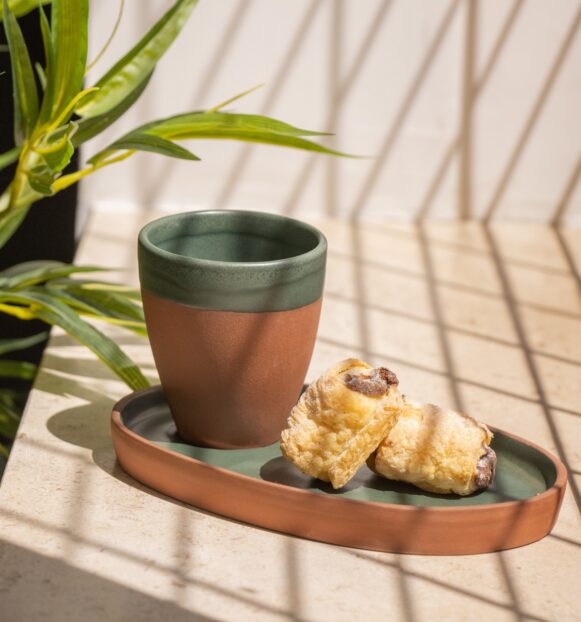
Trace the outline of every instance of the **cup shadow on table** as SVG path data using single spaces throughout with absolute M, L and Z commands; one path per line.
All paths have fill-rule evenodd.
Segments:
M 216 514 L 170 497 L 141 483 L 126 472 L 119 463 L 112 442 L 110 432 L 110 415 L 113 401 L 107 407 L 99 408 L 94 404 L 88 404 L 64 410 L 52 416 L 47 423 L 47 428 L 52 435 L 67 443 L 90 450 L 92 460 L 96 466 L 108 475 L 122 483 L 156 498 L 182 508 L 190 508 L 203 515 L 222 519 L 234 524 L 247 525 L 247 524 L 232 518 Z M 180 439 L 175 434 L 175 427 L 171 424 L 168 428 L 168 441 L 171 437 L 175 441 Z M 254 528 L 273 533 L 273 530 L 254 525 Z
M 124 471 L 118 461 L 112 442 L 110 431 L 110 420 L 113 401 L 109 406 L 101 409 L 97 408 L 95 404 L 88 404 L 64 410 L 52 416 L 47 423 L 47 427 L 52 435 L 67 443 L 90 450 L 92 460 L 97 467 L 115 479 L 125 484 L 157 498 L 162 499 L 180 507 L 192 507 L 187 504 L 160 493 L 142 484 Z M 212 515 L 211 513 L 199 510 L 205 514 Z

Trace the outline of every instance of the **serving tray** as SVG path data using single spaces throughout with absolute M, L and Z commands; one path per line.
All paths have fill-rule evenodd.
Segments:
M 278 443 L 263 448 L 232 450 L 211 449 L 184 443 L 178 436 L 160 386 L 127 395 L 112 410 L 112 436 L 119 463 L 128 473 L 144 484 L 171 497 L 224 516 L 262 527 L 311 539 L 347 546 L 382 551 L 439 555 L 472 554 L 496 551 L 517 547 L 539 540 L 550 532 L 558 515 L 566 484 L 566 470 L 559 460 L 536 445 L 497 429 L 492 445 L 498 456 L 496 477 L 490 489 L 465 497 L 431 494 L 410 485 L 379 478 L 364 465 L 346 487 L 336 492 L 328 484 L 304 475 L 282 457 Z

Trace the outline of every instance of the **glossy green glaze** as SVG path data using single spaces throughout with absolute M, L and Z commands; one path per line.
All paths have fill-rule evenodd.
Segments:
M 226 311 L 256 312 L 289 310 L 312 303 L 321 297 L 324 281 L 327 243 L 323 234 L 313 227 L 300 221 L 275 214 L 232 210 L 214 210 L 182 213 L 161 218 L 146 225 L 140 232 L 138 247 L 140 280 L 142 288 L 160 297 L 193 307 Z
M 349 499 L 394 504 L 420 506 L 461 507 L 502 503 L 506 501 L 529 499 L 549 489 L 555 482 L 557 473 L 555 465 L 548 457 L 534 448 L 496 431 L 492 446 L 498 455 L 497 470 L 493 484 L 489 489 L 466 497 L 428 493 L 408 484 L 390 481 L 379 477 L 363 466 L 351 482 L 341 490 L 334 491 L 330 485 L 302 474 L 290 463 L 282 457 L 278 443 L 262 448 L 231 450 L 205 448 L 183 443 L 177 438 L 169 410 L 161 390 L 151 390 L 138 396 L 127 404 L 122 414 L 124 424 L 136 433 L 162 447 L 218 467 L 254 478 L 307 490 L 316 494 L 333 495 Z

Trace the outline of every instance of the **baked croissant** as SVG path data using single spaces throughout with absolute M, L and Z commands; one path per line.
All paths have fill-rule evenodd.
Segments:
M 340 488 L 347 483 L 372 452 L 389 433 L 404 402 L 399 390 L 397 376 L 385 368 L 374 368 L 359 359 L 347 359 L 330 368 L 324 375 L 308 386 L 289 416 L 288 427 L 281 434 L 281 448 L 284 455 L 306 474 L 324 481 L 330 481 L 334 489 Z
M 430 404 L 417 404 L 406 402 L 395 423 L 377 449 L 369 458 L 367 464 L 375 472 L 389 479 L 404 481 L 431 492 L 467 495 L 489 486 L 493 480 L 496 463 L 496 453 L 489 447 L 493 435 L 487 427 L 468 416 Z

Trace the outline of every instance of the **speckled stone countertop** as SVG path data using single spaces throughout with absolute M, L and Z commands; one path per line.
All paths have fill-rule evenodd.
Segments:
M 6 622 L 65 621 L 297 620 L 370 621 L 496 620 L 572 621 L 581 619 L 581 523 L 577 506 L 581 484 L 581 302 L 577 269 L 581 262 L 581 230 L 519 225 L 484 227 L 474 224 L 393 225 L 316 222 L 327 234 L 330 246 L 324 310 L 309 378 L 315 377 L 334 361 L 353 354 L 395 369 L 406 395 L 464 409 L 479 419 L 529 439 L 562 457 L 572 475 L 559 519 L 551 535 L 532 545 L 502 553 L 460 557 L 407 556 L 348 549 L 286 536 L 227 520 L 178 503 L 138 484 L 117 466 L 109 432 L 110 406 L 127 391 L 89 352 L 55 329 L 0 487 L 0 618 Z M 94 213 L 77 261 L 125 267 L 118 279 L 136 282 L 135 239 L 140 226 L 156 214 L 122 214 Z M 110 331 L 155 381 L 155 371 L 146 341 L 115 329 Z

